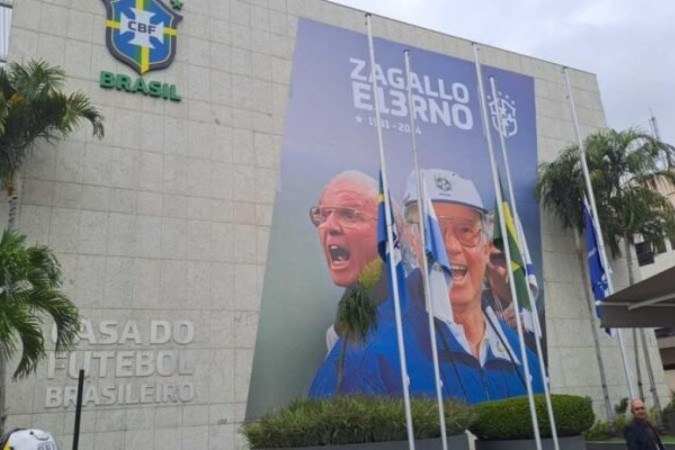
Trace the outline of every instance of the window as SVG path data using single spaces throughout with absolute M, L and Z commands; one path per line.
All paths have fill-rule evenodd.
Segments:
M 665 253 L 667 249 L 665 239 L 660 239 L 658 240 L 653 242 L 653 250 L 655 254 L 658 254 Z
M 12 0 L 0 0 L 0 65 L 4 65 L 7 61 L 9 49 L 9 38 L 11 26 L 12 6 Z
M 644 241 L 635 245 L 636 252 L 639 266 L 642 266 L 654 263 L 654 253 L 652 248 L 652 244 L 648 241 Z

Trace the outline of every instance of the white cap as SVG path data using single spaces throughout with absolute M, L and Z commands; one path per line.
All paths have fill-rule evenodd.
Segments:
M 439 169 L 420 170 L 423 181 L 426 182 L 426 191 L 430 201 L 452 203 L 463 205 L 476 209 L 483 213 L 487 212 L 482 201 L 479 193 L 473 182 L 463 178 L 451 171 Z M 403 202 L 406 208 L 418 200 L 417 183 L 417 179 L 414 171 L 409 175 L 405 194 L 403 198 Z
M 7 448 L 14 450 L 59 450 L 54 439 L 50 433 L 36 429 L 23 429 L 12 432 L 9 438 Z

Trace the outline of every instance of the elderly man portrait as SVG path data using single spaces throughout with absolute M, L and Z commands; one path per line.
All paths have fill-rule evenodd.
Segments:
M 507 324 L 499 319 L 490 306 L 484 307 L 484 280 L 492 246 L 492 220 L 474 184 L 452 172 L 441 170 L 424 171 L 424 181 L 438 219 L 452 271 L 452 282 L 448 298 L 432 303 L 446 305 L 434 311 L 444 396 L 475 403 L 526 394 L 526 382 L 517 337 Z M 363 394 L 402 395 L 398 353 L 391 350 L 391 343 L 396 341 L 395 328 L 390 321 L 379 324 L 376 332 L 368 338 L 367 345 L 350 349 L 348 356 L 349 367 L 341 387 L 344 394 Z M 417 271 L 411 273 L 407 282 L 409 294 L 414 297 L 404 316 L 404 330 L 411 395 L 434 396 L 435 390 L 429 331 L 421 284 L 414 276 Z M 418 223 L 416 179 L 411 175 L 404 199 L 406 219 L 414 226 Z M 534 392 L 543 392 L 543 386 L 538 361 L 529 349 L 526 353 L 530 367 Z M 309 395 L 317 397 L 324 396 L 313 388 Z
M 359 171 L 346 171 L 333 178 L 325 187 L 316 206 L 310 208 L 310 219 L 317 228 L 319 240 L 331 279 L 335 285 L 345 287 L 345 295 L 359 280 L 364 268 L 380 258 L 377 247 L 377 221 L 378 185 L 374 179 Z M 381 273 L 370 299 L 377 308 L 377 328 L 360 343 L 351 343 L 343 349 L 344 338 L 340 336 L 340 324 L 337 320 L 326 332 L 328 354 L 317 372 L 309 392 L 310 397 L 324 397 L 342 393 L 381 393 L 368 387 L 371 382 L 378 383 L 378 379 L 370 379 L 368 373 L 361 365 L 367 355 L 363 350 L 378 342 L 377 352 L 380 357 L 393 359 L 398 350 L 395 339 L 382 341 L 381 336 L 394 331 L 394 309 L 388 286 L 388 276 Z M 409 277 L 411 289 L 420 287 L 419 270 Z M 404 224 L 399 209 L 394 204 L 395 214 L 402 227 Z M 345 375 L 338 378 L 338 366 L 342 355 L 345 364 L 339 371 Z
M 377 182 L 371 177 L 359 171 L 351 170 L 340 173 L 328 182 L 320 196 L 318 204 L 310 208 L 310 220 L 317 229 L 319 241 L 332 282 L 336 285 L 347 289 L 356 285 L 364 268 L 379 257 L 377 247 L 377 219 L 378 189 Z M 329 352 L 339 339 L 335 324 L 330 326 L 326 332 L 326 343 Z
M 642 400 L 638 399 L 631 400 L 631 412 L 634 418 L 623 428 L 623 433 L 628 450 L 665 450 L 658 433 L 649 421 L 646 406 Z
M 526 394 L 523 357 L 528 358 L 534 393 L 544 391 L 537 356 L 527 349 L 525 356 L 521 355 L 517 336 L 503 320 L 497 316 L 488 301 L 495 295 L 484 284 L 494 251 L 492 240 L 493 221 L 474 183 L 451 171 L 434 169 L 423 171 L 422 175 L 427 194 L 433 206 L 450 264 L 452 279 L 448 297 L 445 301 L 445 307 L 434 307 L 434 313 L 440 364 L 444 386 L 452 386 L 451 395 L 472 403 Z M 417 182 L 415 173 L 410 175 L 404 202 L 407 220 L 415 225 L 419 222 Z M 421 356 L 431 359 L 430 339 L 421 339 L 426 333 L 420 333 Z M 441 301 L 433 300 L 432 305 L 444 305 Z

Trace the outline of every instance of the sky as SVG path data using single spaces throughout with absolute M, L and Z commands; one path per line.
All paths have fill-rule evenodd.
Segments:
M 656 118 L 662 141 L 675 145 L 675 30 L 675 0 L 570 0 L 562 1 L 528 0 L 462 0 L 330 0 L 341 4 L 462 38 L 594 73 L 597 75 L 608 126 L 619 130 L 634 126 L 650 131 L 650 108 Z

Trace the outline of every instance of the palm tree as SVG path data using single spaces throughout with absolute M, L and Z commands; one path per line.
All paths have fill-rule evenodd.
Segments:
M 660 192 L 658 188 L 675 186 L 675 172 L 672 164 L 675 154 L 675 148 L 635 128 L 622 131 L 608 130 L 590 135 L 584 142 L 588 167 L 595 197 L 598 217 L 604 239 L 614 258 L 622 253 L 621 244 L 625 255 L 630 285 L 634 284 L 635 278 L 631 248 L 638 234 L 651 243 L 663 241 L 664 236 L 672 236 L 675 229 L 675 209 L 669 199 Z M 557 159 L 552 162 L 541 164 L 536 189 L 537 198 L 562 221 L 563 226 L 583 233 L 583 201 L 585 190 L 578 146 L 574 145 L 562 150 Z M 639 371 L 636 334 L 634 329 L 634 340 L 636 347 L 636 365 Z M 652 380 L 651 365 L 647 358 L 647 367 Z M 644 330 L 640 332 L 645 346 Z M 657 407 L 658 399 L 652 386 Z M 645 350 L 645 358 L 649 357 Z
M 11 228 L 16 221 L 17 185 L 17 175 L 37 141 L 55 142 L 68 136 L 86 120 L 93 126 L 93 135 L 101 139 L 104 135 L 103 118 L 84 93 L 78 92 L 67 94 L 61 90 L 65 79 L 65 71 L 41 61 L 31 61 L 24 65 L 15 62 L 0 68 L 0 181 L 9 198 L 9 213 L 8 222 Z M 7 309 L 10 297 L 18 295 L 22 286 L 27 289 L 29 284 L 7 285 L 18 272 L 8 272 L 9 266 L 0 265 L 5 271 L 0 278 L 0 340 L 0 432 L 2 432 L 5 416 L 5 391 L 6 357 L 16 350 L 16 341 L 11 339 L 15 331 L 24 331 L 19 334 L 24 350 L 14 378 L 25 375 L 34 369 L 37 362 L 45 353 L 41 334 L 36 334 L 34 314 L 25 315 L 32 309 Z M 35 291 L 45 293 L 51 290 L 59 295 L 52 298 L 53 303 L 45 303 L 49 298 L 40 299 L 39 295 L 29 297 L 43 302 L 43 309 L 48 312 L 53 308 L 58 317 L 68 317 L 68 310 L 79 325 L 77 310 L 62 301 L 64 297 L 57 291 L 59 270 L 56 261 L 50 253 L 39 260 L 40 251 L 27 252 L 35 258 L 34 263 L 42 263 L 44 271 L 35 272 L 46 277 Z M 60 326 L 57 320 L 57 327 L 65 332 L 57 342 L 57 350 L 64 348 L 73 340 L 68 337 L 69 321 Z M 3 242 L 10 246 L 18 238 L 8 231 L 3 235 Z M 26 294 L 34 291 L 29 289 Z
M 45 357 L 45 341 L 42 330 L 43 318 L 49 315 L 54 322 L 56 327 L 55 351 L 60 352 L 68 350 L 74 344 L 80 329 L 80 317 L 77 309 L 60 289 L 61 281 L 61 268 L 53 253 L 46 246 L 25 246 L 26 237 L 12 228 L 7 228 L 4 232 L 0 241 L 0 355 L 6 360 L 18 353 L 20 354 L 18 365 L 13 374 L 14 379 L 25 377 L 36 370 L 38 362 Z M 4 405 L 0 405 L 0 427 L 5 422 Z
M 18 172 L 38 140 L 53 142 L 66 137 L 82 124 L 86 120 L 93 126 L 93 135 L 101 139 L 104 134 L 103 118 L 84 93 L 78 92 L 67 94 L 61 91 L 65 78 L 65 71 L 41 61 L 31 61 L 26 64 L 12 63 L 5 67 L 0 68 L 0 182 L 10 198 L 10 226 L 15 222 L 17 177 Z
M 367 264 L 362 271 L 356 284 L 348 288 L 339 302 L 336 320 L 336 331 L 342 338 L 341 350 L 337 369 L 336 394 L 340 393 L 344 373 L 346 353 L 349 345 L 364 342 L 368 334 L 377 328 L 377 305 L 376 291 L 379 285 L 386 282 L 386 277 L 382 277 L 383 261 L 378 258 Z
M 638 234 L 651 242 L 658 242 L 675 230 L 675 210 L 671 202 L 657 188 L 664 186 L 675 186 L 675 173 L 670 163 L 675 153 L 675 148 L 635 129 L 622 131 L 609 130 L 590 135 L 585 141 L 584 146 L 603 236 L 614 258 L 621 255 L 621 243 L 626 257 L 630 284 L 634 284 L 634 272 L 630 248 Z M 545 208 L 551 210 L 561 221 L 564 227 L 583 231 L 583 199 L 585 187 L 581 170 L 579 147 L 574 145 L 562 150 L 557 159 L 540 165 L 536 194 Z

